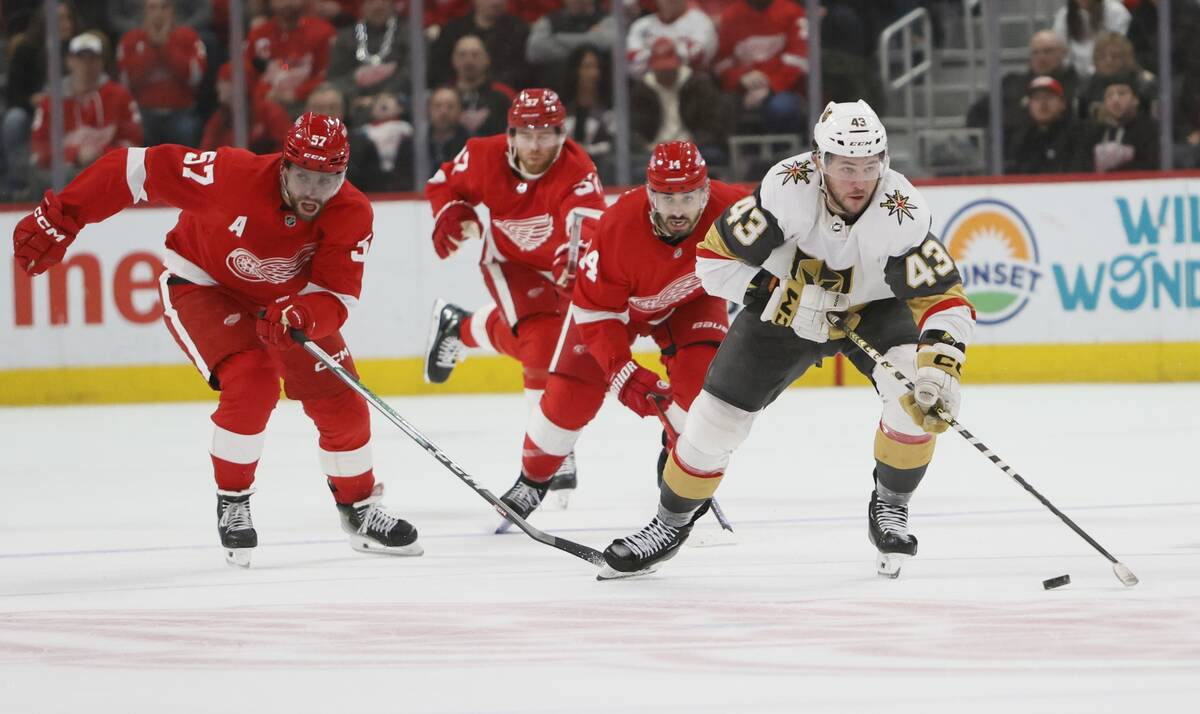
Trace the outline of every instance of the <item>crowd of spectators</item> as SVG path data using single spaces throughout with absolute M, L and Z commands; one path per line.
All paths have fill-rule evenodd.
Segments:
M 690 138 L 720 174 L 733 134 L 791 134 L 807 141 L 808 25 L 804 0 L 426 0 L 422 36 L 426 51 L 427 105 L 413 108 L 408 0 L 248 0 L 244 47 L 230 48 L 228 0 L 60 0 L 58 22 L 64 73 L 65 158 L 70 176 L 113 147 L 134 144 L 180 143 L 208 149 L 233 143 L 233 61 L 245 67 L 250 150 L 276 151 L 287 124 L 305 110 L 320 110 L 343 117 L 351 129 L 353 180 L 368 191 L 414 190 L 413 146 L 424 141 L 435 165 L 452 159 L 470 137 L 502 132 L 510 99 L 524 86 L 549 86 L 559 91 L 568 109 L 566 131 L 592 155 L 607 182 L 615 175 L 612 54 L 617 28 L 610 3 L 623 7 L 630 117 L 633 151 L 640 155 L 656 142 Z M 1031 36 L 1029 68 L 1003 77 L 1006 170 L 1026 172 L 1122 170 L 1157 166 L 1157 0 L 1063 0 L 1049 28 Z M 46 185 L 49 166 L 46 31 L 40 0 L 6 0 L 0 7 L 4 34 L 5 86 L 0 143 L 0 199 L 30 199 Z M 824 99 L 883 101 L 874 51 L 883 26 L 917 6 L 934 14 L 934 45 L 944 34 L 937 18 L 952 0 L 822 0 Z M 1190 167 L 1200 160 L 1200 47 L 1178 40 L 1173 49 L 1177 161 Z M 1172 26 L 1178 39 L 1200 33 L 1200 0 L 1174 0 Z M 968 126 L 987 127 L 986 98 L 965 113 Z M 418 110 L 428 118 L 428 134 L 416 137 L 412 119 Z

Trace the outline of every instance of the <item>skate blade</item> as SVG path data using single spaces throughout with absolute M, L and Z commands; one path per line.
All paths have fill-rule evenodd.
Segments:
M 433 307 L 431 325 L 428 332 L 425 348 L 425 356 L 423 366 L 423 379 L 426 384 L 438 384 L 443 383 L 447 380 L 436 381 L 431 375 L 431 364 L 433 360 L 432 351 L 432 347 L 441 324 L 440 316 L 443 309 L 448 303 L 444 300 L 437 298 Z
M 890 579 L 895 579 L 899 577 L 904 562 L 913 556 L 901 553 L 879 553 L 877 557 L 876 566 L 878 575 Z
M 602 566 L 596 577 L 596 581 L 604 581 L 620 579 L 628 579 L 648 575 L 657 571 L 657 567 L 655 566 L 640 570 L 631 572 L 624 572 L 616 570 L 607 565 Z
M 514 525 L 513 522 L 506 518 L 502 518 L 502 520 L 499 524 L 494 531 L 494 534 L 503 534 L 508 532 L 512 527 Z
M 549 490 L 548 497 L 542 503 L 543 507 L 549 506 L 549 510 L 567 510 L 573 493 L 574 489 Z
M 250 567 L 253 548 L 225 548 L 225 556 L 227 564 L 231 566 L 246 569 Z
M 424 551 L 422 546 L 418 541 L 402 546 L 386 546 L 364 538 L 350 538 L 350 544 L 353 550 L 365 553 L 413 557 L 423 555 Z

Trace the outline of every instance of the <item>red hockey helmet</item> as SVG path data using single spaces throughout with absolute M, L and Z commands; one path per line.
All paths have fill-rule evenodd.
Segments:
M 298 118 L 285 137 L 283 154 L 285 161 L 308 170 L 324 173 L 338 173 L 346 170 L 349 160 L 348 132 L 343 122 L 335 117 L 308 112 Z
M 696 145 L 689 141 L 672 141 L 659 144 L 654 148 L 647 170 L 647 183 L 651 190 L 662 193 L 679 193 L 693 191 L 704 187 L 708 179 L 707 166 Z
M 522 90 L 513 101 L 508 112 L 508 129 L 529 128 L 555 128 L 563 126 L 566 116 L 565 107 L 554 90 L 543 88 L 532 88 Z

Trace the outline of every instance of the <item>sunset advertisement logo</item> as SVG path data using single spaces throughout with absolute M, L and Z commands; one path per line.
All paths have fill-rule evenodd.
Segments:
M 974 306 L 979 324 L 997 324 L 1007 321 L 1022 311 L 1036 289 L 1041 275 L 1039 254 L 1034 235 L 1025 218 L 1009 204 L 991 199 L 984 199 L 967 204 L 951 217 L 943 233 L 943 241 L 959 268 L 965 292 Z

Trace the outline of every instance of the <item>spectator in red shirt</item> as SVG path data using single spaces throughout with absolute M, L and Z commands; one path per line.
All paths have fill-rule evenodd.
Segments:
M 146 146 L 167 143 L 193 145 L 198 137 L 202 123 L 195 111 L 198 88 L 207 67 L 205 48 L 197 33 L 189 27 L 175 25 L 173 0 L 143 0 L 143 26 L 128 32 L 122 37 L 117 52 L 117 62 L 123 82 L 137 101 L 142 116 Z
M 255 94 L 279 103 L 293 117 L 299 116 L 309 93 L 324 80 L 332 42 L 336 33 L 329 23 L 317 17 L 304 13 L 305 0 L 270 0 L 271 18 L 254 27 L 248 34 L 245 58 L 257 74 Z
M 253 97 L 248 100 L 248 119 L 247 148 L 258 155 L 282 151 L 281 139 L 287 134 L 291 121 L 282 107 L 264 97 Z M 205 125 L 199 148 L 203 150 L 213 150 L 225 146 L 233 146 L 235 142 L 232 109 L 233 86 L 232 77 L 232 65 L 226 61 L 219 69 L 216 87 L 219 106 Z
M 141 121 L 136 104 L 127 90 L 104 74 L 103 42 L 96 34 L 84 33 L 71 38 L 67 62 L 68 74 L 64 86 L 63 112 L 64 151 L 68 180 L 109 150 L 141 144 L 143 139 Z M 50 99 L 45 95 L 39 103 L 34 117 L 32 141 L 33 146 L 32 159 L 35 166 L 44 171 L 37 177 L 48 183 L 48 176 L 43 172 L 51 166 Z
M 762 129 L 769 133 L 792 133 L 804 124 L 802 95 L 807 72 L 807 31 L 804 8 L 789 0 L 742 0 L 727 7 L 721 16 L 719 24 L 719 47 L 715 69 L 723 90 L 737 94 L 742 115 L 740 122 L 743 126 L 761 123 Z

